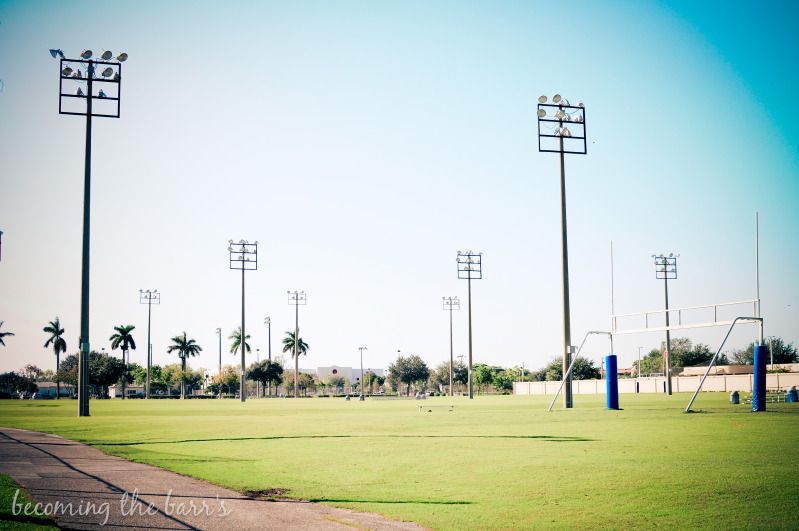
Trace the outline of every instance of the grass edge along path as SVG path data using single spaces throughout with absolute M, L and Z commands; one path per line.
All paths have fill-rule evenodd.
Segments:
M 28 505 L 32 508 L 34 503 L 23 489 L 9 476 L 5 474 L 0 474 L 0 530 L 37 531 L 53 531 L 59 529 L 49 517 L 42 514 L 28 515 L 22 514 L 21 509 Z

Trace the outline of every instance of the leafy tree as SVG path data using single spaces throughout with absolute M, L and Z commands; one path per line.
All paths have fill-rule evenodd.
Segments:
M 495 373 L 493 379 L 491 383 L 497 391 L 503 391 L 512 390 L 513 386 L 514 376 L 512 371 L 508 370 L 502 370 Z
M 4 332 L 0 331 L 0 346 L 5 346 L 4 337 L 14 336 L 15 334 L 11 332 Z M 0 327 L 1 329 L 4 322 L 5 321 L 0 321 Z
M 298 373 L 298 361 L 299 355 L 306 355 L 309 348 L 308 344 L 304 342 L 300 336 L 295 342 L 295 333 L 288 330 L 282 342 L 283 346 L 282 352 L 291 352 L 294 359 L 295 366 L 294 377 L 294 397 L 298 398 Z
M 56 379 L 55 377 L 57 388 L 56 399 L 60 399 L 60 381 L 57 376 L 61 354 L 67 351 L 67 345 L 65 339 L 63 338 L 64 328 L 62 328 L 58 316 L 54 320 L 49 322 L 43 329 L 44 332 L 50 334 L 50 336 L 44 345 L 44 349 L 52 346 L 56 359 Z
M 108 387 L 118 382 L 125 372 L 123 362 L 107 354 L 93 351 L 89 353 L 89 384 L 95 387 L 96 393 L 103 396 L 108 396 Z
M 112 351 L 121 348 L 123 355 L 122 360 L 124 371 L 124 375 L 122 378 L 122 399 L 126 398 L 126 386 L 128 378 L 127 373 L 127 357 L 130 349 L 136 349 L 136 344 L 130 332 L 136 327 L 132 325 L 122 325 L 114 327 L 115 332 L 110 338 Z
M 146 379 L 147 373 L 146 368 L 136 363 L 128 363 L 127 370 L 129 375 L 133 382 L 134 382 L 138 385 L 143 385 L 146 383 Z
M 254 363 L 248 368 L 247 377 L 262 384 L 262 389 L 266 389 L 267 383 L 274 383 L 278 386 L 283 380 L 283 368 L 280 364 L 266 360 Z
M 457 383 L 462 386 L 468 384 L 468 367 L 464 363 L 460 362 L 456 362 L 453 368 L 453 383 Z
M 67 356 L 61 361 L 57 375 L 58 380 L 65 383 L 70 384 L 73 388 L 77 386 L 78 378 L 78 356 L 73 354 Z
M 785 343 L 783 339 L 779 337 L 774 336 L 767 338 L 767 343 L 771 350 L 769 360 L 769 364 L 772 355 L 775 364 L 782 364 L 795 363 L 799 362 L 799 353 L 793 343 Z M 746 349 L 734 351 L 731 356 L 733 363 L 744 365 L 752 365 L 754 362 L 754 343 L 750 343 Z
M 239 351 L 241 344 L 241 327 L 239 326 L 232 332 L 228 339 L 232 341 L 230 351 L 231 354 L 234 354 Z M 251 348 L 249 342 L 251 335 L 247 334 L 244 341 L 245 353 L 251 353 Z
M 186 362 L 187 358 L 199 355 L 202 349 L 196 342 L 194 339 L 188 339 L 185 330 L 182 335 L 171 338 L 173 344 L 166 349 L 168 353 L 176 352 L 181 361 L 181 376 L 180 380 L 181 384 L 181 399 L 185 399 L 185 384 Z
M 479 390 L 483 389 L 492 382 L 494 375 L 494 370 L 485 364 L 478 363 L 473 366 L 473 382 Z
M 31 364 L 29 364 L 22 368 L 19 374 L 20 378 L 17 384 L 17 392 L 35 393 L 38 388 L 36 381 L 42 370 L 36 366 Z
M 230 365 L 226 365 L 222 369 L 221 373 L 214 376 L 212 380 L 211 387 L 212 392 L 220 394 L 225 390 L 229 393 L 234 393 L 239 390 L 240 384 L 240 380 L 236 368 Z
M 332 394 L 335 394 L 339 389 L 343 388 L 346 382 L 344 378 L 336 375 L 332 375 L 327 378 L 326 385 L 333 389 Z
M 593 360 L 590 360 L 581 356 L 576 359 L 572 371 L 572 380 L 600 379 L 601 375 Z M 560 381 L 563 377 L 562 358 L 555 358 L 541 370 L 531 374 L 538 381 L 543 375 L 543 380 L 550 381 Z
M 383 385 L 385 381 L 385 377 L 379 376 L 371 370 L 365 372 L 364 378 L 367 386 L 368 386 L 368 391 L 370 395 L 373 394 L 373 390 L 375 383 L 379 387 Z
M 450 369 L 449 362 L 446 361 L 439 364 L 430 374 L 430 385 L 438 391 L 442 391 L 449 388 L 449 377 Z
M 300 388 L 306 397 L 308 390 L 314 391 L 316 389 L 317 381 L 312 374 L 304 373 L 299 374 L 299 384 Z
M 411 355 L 407 357 L 398 356 L 397 360 L 389 366 L 389 377 L 396 382 L 406 383 L 407 387 L 407 396 L 410 396 L 411 384 L 419 382 L 424 382 L 428 380 L 430 373 L 429 369 L 422 359 L 417 355 Z
M 14 393 L 18 393 L 18 387 L 22 379 L 15 371 L 11 371 L 4 373 L 0 374 L 0 389 L 2 389 L 2 392 L 8 394 Z

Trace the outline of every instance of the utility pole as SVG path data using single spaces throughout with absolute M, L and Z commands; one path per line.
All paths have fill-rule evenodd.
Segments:
M 257 250 L 258 242 L 250 243 L 246 240 L 240 240 L 236 243 L 229 239 L 229 250 L 230 269 L 235 270 L 241 270 L 241 335 L 240 339 L 241 359 L 240 386 L 240 398 L 241 402 L 246 402 L 246 343 L 245 320 L 245 271 L 250 270 L 257 270 Z
M 449 324 L 450 346 L 449 382 L 449 395 L 454 397 L 454 389 L 453 385 L 454 373 L 454 362 L 453 339 L 453 310 L 460 310 L 460 302 L 457 296 L 455 297 L 442 297 L 443 305 L 443 309 L 449 312 Z
M 471 250 L 465 252 L 457 251 L 458 279 L 467 279 L 468 293 L 468 376 L 469 399 L 474 399 L 473 386 L 473 360 L 472 337 L 472 314 L 471 283 L 472 279 L 478 280 L 482 278 L 482 266 L 481 262 L 482 252 L 472 252 Z
M 139 289 L 140 299 L 140 304 L 148 304 L 148 320 L 147 343 L 147 362 L 146 385 L 145 398 L 148 399 L 151 397 L 151 371 L 152 355 L 151 332 L 151 308 L 153 304 L 160 304 L 160 293 L 156 290 L 143 290 Z
M 360 354 L 360 369 L 361 373 L 360 388 L 360 394 L 359 401 L 365 401 L 364 390 L 365 380 L 364 380 L 363 357 L 363 351 L 368 349 L 364 346 L 358 347 Z
M 294 393 L 294 397 L 298 399 L 298 367 L 299 345 L 300 338 L 299 338 L 298 315 L 298 309 L 299 305 L 307 305 L 307 298 L 304 291 L 294 291 L 288 291 L 288 305 L 295 305 L 295 322 L 294 345 L 293 351 L 295 362 Z

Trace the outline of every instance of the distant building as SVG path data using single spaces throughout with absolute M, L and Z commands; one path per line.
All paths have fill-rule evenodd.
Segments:
M 328 367 L 318 367 L 315 372 L 318 379 L 323 382 L 332 377 L 341 377 L 351 383 L 360 380 L 360 368 L 337 366 L 330 366 Z M 378 376 L 383 377 L 384 375 L 384 370 L 380 369 L 364 367 L 363 371 L 365 374 L 371 371 Z

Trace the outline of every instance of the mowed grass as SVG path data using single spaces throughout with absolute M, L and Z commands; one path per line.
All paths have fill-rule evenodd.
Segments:
M 690 396 L 621 395 L 622 411 L 605 411 L 602 396 L 575 395 L 575 410 L 546 412 L 546 397 L 499 396 L 449 399 L 345 401 L 341 399 L 251 400 L 244 404 L 234 400 L 142 401 L 93 401 L 91 418 L 76 418 L 76 401 L 3 401 L 0 405 L 0 425 L 54 433 L 99 447 L 105 452 L 169 469 L 242 491 L 286 489 L 286 496 L 379 513 L 435 529 L 501 529 L 550 527 L 607 528 L 668 526 L 678 528 L 795 528 L 799 523 L 799 407 L 795 404 L 768 404 L 769 412 L 754 415 L 746 405 L 729 406 L 726 394 L 701 394 L 694 414 L 681 413 Z M 455 403 L 455 412 L 430 406 Z

